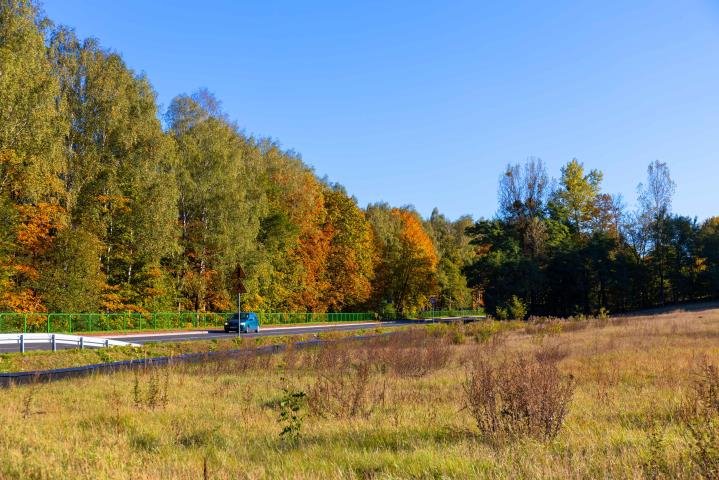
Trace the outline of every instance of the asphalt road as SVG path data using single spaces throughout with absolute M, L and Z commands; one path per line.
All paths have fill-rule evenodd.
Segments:
M 251 338 L 268 336 L 297 335 L 313 334 L 330 331 L 348 331 L 366 329 L 370 329 L 378 327 L 394 327 L 405 326 L 414 322 L 391 321 L 393 322 L 363 322 L 359 324 L 324 325 L 291 327 L 269 327 L 265 328 L 261 327 L 259 333 L 241 333 L 242 338 Z M 226 339 L 235 337 L 239 334 L 235 332 L 226 333 L 221 330 L 209 330 L 211 331 L 201 333 L 183 332 L 178 332 L 166 334 L 159 334 L 132 336 L 116 336 L 107 338 L 134 343 L 167 342 L 173 342 L 197 340 L 222 339 Z

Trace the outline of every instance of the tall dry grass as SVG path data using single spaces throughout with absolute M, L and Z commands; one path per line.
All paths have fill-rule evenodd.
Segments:
M 275 478 L 711 478 L 717 428 L 713 411 L 713 365 L 719 365 L 719 310 L 708 310 L 641 317 L 565 321 L 553 319 L 518 325 L 488 322 L 465 326 L 437 326 L 402 336 L 386 336 L 369 341 L 341 341 L 326 349 L 294 349 L 283 354 L 209 361 L 138 373 L 138 395 L 133 372 L 2 390 L 0 406 L 0 478 L 116 478 L 120 479 Z M 489 381 L 489 387 L 472 389 L 478 397 L 491 390 L 499 394 L 501 402 L 484 401 L 481 405 L 500 422 L 517 421 L 508 430 L 512 441 L 497 441 L 485 434 L 469 406 L 465 385 L 475 368 L 488 369 L 477 377 L 478 385 Z M 287 391 L 308 394 L 297 415 L 301 433 L 296 442 L 283 441 L 279 434 L 286 425 L 278 422 Z

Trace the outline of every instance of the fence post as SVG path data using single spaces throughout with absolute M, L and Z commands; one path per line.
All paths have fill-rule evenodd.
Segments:
M 51 342 L 52 350 L 53 352 L 57 351 L 56 340 L 56 336 L 57 335 L 53 334 L 51 336 Z
M 23 333 L 27 333 L 27 314 L 24 314 L 23 332 Z
M 20 348 L 20 353 L 25 353 L 25 347 L 24 338 L 24 334 L 20 334 L 19 338 Z
M 47 318 L 47 333 L 50 333 L 51 329 L 51 314 L 48 313 Z

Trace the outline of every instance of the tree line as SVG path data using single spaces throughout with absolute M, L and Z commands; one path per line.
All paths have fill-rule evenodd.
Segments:
M 248 135 L 222 111 L 219 100 L 206 90 L 176 96 L 162 113 L 148 78 L 131 70 L 117 53 L 103 48 L 96 39 L 80 39 L 69 27 L 57 26 L 44 16 L 34 0 L 8 0 L 0 3 L 0 312 L 227 311 L 233 309 L 240 281 L 246 286 L 245 308 L 268 311 L 375 311 L 389 317 L 429 308 L 442 309 L 477 306 L 481 298 L 490 313 L 499 316 L 599 314 L 716 297 L 719 293 L 719 216 L 702 221 L 671 212 L 675 187 L 666 164 L 653 161 L 639 190 L 637 211 L 629 211 L 620 197 L 602 191 L 603 174 L 573 159 L 562 168 L 559 180 L 552 180 L 539 158 L 507 167 L 499 182 L 499 209 L 494 218 L 475 221 L 468 215 L 452 221 L 436 210 L 425 220 L 413 208 L 377 203 L 362 208 L 342 186 L 318 177 L 296 152 L 284 149 L 274 140 Z
M 712 217 L 700 223 L 697 219 L 673 213 L 671 208 L 675 186 L 666 163 L 655 161 L 648 166 L 646 181 L 638 186 L 637 210 L 629 211 L 620 197 L 602 191 L 603 173 L 598 170 L 586 170 L 582 163 L 574 159 L 563 166 L 558 181 L 551 180 L 541 159 L 530 158 L 526 163 L 507 166 L 499 182 L 499 209 L 495 218 L 479 220 L 467 230 L 476 249 L 477 258 L 465 270 L 471 286 L 482 289 L 489 311 L 500 317 L 534 315 L 595 315 L 607 312 L 620 312 L 681 302 L 713 299 L 719 297 L 719 217 Z
M 387 315 L 404 315 L 427 307 L 431 298 L 436 308 L 469 306 L 473 298 L 462 269 L 471 263 L 473 249 L 464 230 L 473 223 L 468 216 L 452 222 L 437 212 L 425 221 L 410 207 L 396 208 L 381 202 L 362 209 L 342 186 L 317 177 L 296 152 L 283 149 L 275 140 L 248 135 L 222 111 L 219 101 L 206 90 L 176 97 L 161 115 L 149 79 L 129 69 L 119 54 L 101 47 L 96 39 L 80 39 L 71 28 L 53 25 L 34 0 L 10 0 L 0 3 L 0 311 L 44 312 L 143 311 L 223 311 L 232 310 L 240 280 L 249 292 L 243 298 L 247 309 L 282 311 L 346 311 L 371 309 Z

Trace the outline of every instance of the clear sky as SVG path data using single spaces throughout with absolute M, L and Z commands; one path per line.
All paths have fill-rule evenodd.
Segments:
M 496 183 L 505 165 L 536 155 L 544 160 L 555 178 L 561 165 L 574 157 L 605 174 L 605 191 L 622 194 L 629 205 L 634 204 L 636 185 L 645 178 L 647 164 L 656 159 L 667 162 L 677 184 L 674 211 L 702 218 L 719 214 L 719 2 L 711 0 L 599 1 L 309 1 L 249 1 L 44 0 L 46 14 L 57 23 L 73 26 L 81 37 L 96 36 L 103 45 L 121 53 L 131 68 L 149 75 L 164 110 L 174 95 L 206 87 L 222 100 L 224 110 L 250 134 L 270 136 L 298 152 L 318 173 L 346 186 L 362 205 L 383 199 L 394 205 L 412 204 L 426 217 L 435 206 L 454 219 L 462 214 L 491 217 L 496 210 Z

